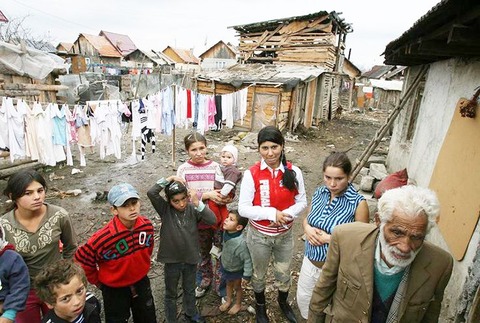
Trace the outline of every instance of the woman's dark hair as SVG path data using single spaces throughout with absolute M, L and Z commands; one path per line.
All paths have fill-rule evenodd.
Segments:
M 168 201 L 170 202 L 170 201 L 174 195 L 182 193 L 187 193 L 188 191 L 185 185 L 180 182 L 176 181 L 172 181 L 172 182 L 168 184 L 165 188 L 165 195 Z
M 282 133 L 277 127 L 273 126 L 266 126 L 260 130 L 257 137 L 257 141 L 259 146 L 263 143 L 267 141 L 273 142 L 282 146 L 282 154 L 280 160 L 284 167 L 285 171 L 283 178 L 283 184 L 288 190 L 292 191 L 296 189 L 298 183 L 295 172 L 291 169 L 287 169 L 287 162 L 284 150 L 285 146 L 285 140 Z
M 325 159 L 323 165 L 323 169 L 321 170 L 325 171 L 327 167 L 334 167 L 342 169 L 347 176 L 351 176 L 352 166 L 351 162 L 345 152 L 333 152 Z
M 192 132 L 191 134 L 187 135 L 184 138 L 184 142 L 185 148 L 188 152 L 190 146 L 194 143 L 197 142 L 202 142 L 206 147 L 207 145 L 207 141 L 205 137 L 201 134 L 197 132 Z
M 15 203 L 16 200 L 24 195 L 27 188 L 31 183 L 35 181 L 41 184 L 46 191 L 47 189 L 47 185 L 45 180 L 42 175 L 33 169 L 25 169 L 27 170 L 22 170 L 10 176 L 5 189 L 3 193 Z

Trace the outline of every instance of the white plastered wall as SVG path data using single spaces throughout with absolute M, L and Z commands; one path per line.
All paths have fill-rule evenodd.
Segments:
M 452 59 L 431 64 L 427 76 L 424 93 L 420 108 L 414 137 L 410 143 L 402 140 L 405 136 L 407 122 L 409 118 L 409 109 L 402 111 L 396 120 L 394 131 L 392 135 L 387 163 L 390 172 L 407 167 L 409 178 L 415 181 L 418 186 L 428 187 L 443 141 L 448 130 L 458 101 L 462 97 L 471 98 L 476 87 L 480 85 L 480 59 L 463 61 L 458 59 Z M 447 318 L 446 322 L 452 321 L 455 315 L 457 303 L 478 245 L 480 228 L 477 224 L 463 261 L 455 261 L 453 274 L 445 293 L 443 313 L 442 317 Z M 434 229 L 427 239 L 447 250 L 448 246 L 438 229 Z M 477 111 L 477 119 L 480 115 L 480 111 Z

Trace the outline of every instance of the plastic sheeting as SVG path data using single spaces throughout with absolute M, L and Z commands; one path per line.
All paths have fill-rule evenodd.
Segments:
M 38 50 L 21 44 L 19 45 L 10 44 L 5 42 L 0 42 L 0 73 L 9 74 L 14 74 L 22 76 L 26 75 L 32 78 L 41 80 L 48 76 L 54 69 L 67 69 L 63 59 L 56 55 Z

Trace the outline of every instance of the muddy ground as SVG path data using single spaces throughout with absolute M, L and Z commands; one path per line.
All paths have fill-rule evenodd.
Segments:
M 128 136 L 124 143 L 122 159 L 118 160 L 112 155 L 100 160 L 98 148 L 87 153 L 87 167 L 79 167 L 78 151 L 74 151 L 74 166 L 61 166 L 40 168 L 47 179 L 49 187 L 46 201 L 64 207 L 72 216 L 79 239 L 82 243 L 95 231 L 105 224 L 110 218 L 109 205 L 101 195 L 112 186 L 125 181 L 130 183 L 137 188 L 142 198 L 141 212 L 150 218 L 158 229 L 160 224 L 159 217 L 151 206 L 146 195 L 147 190 L 159 178 L 176 173 L 176 167 L 187 159 L 183 146 L 183 138 L 188 130 L 176 129 L 174 148 L 172 136 L 157 135 L 156 152 L 152 153 L 148 143 L 145 161 L 140 159 L 140 142 L 136 141 L 136 152 L 132 154 L 132 143 Z M 314 128 L 288 136 L 293 139 L 286 142 L 286 156 L 303 171 L 308 199 L 309 201 L 314 190 L 322 181 L 321 164 L 326 156 L 332 151 L 344 151 L 350 149 L 348 154 L 354 164 L 356 159 L 365 149 L 377 130 L 385 121 L 387 114 L 383 111 L 367 111 L 363 113 L 354 112 L 341 114 L 341 118 L 322 123 L 318 128 Z M 218 161 L 218 153 L 226 142 L 233 141 L 239 149 L 239 168 L 246 169 L 260 158 L 256 148 L 256 133 L 247 133 L 243 140 L 238 140 L 243 134 L 233 129 L 224 129 L 219 132 L 206 132 L 210 157 Z M 217 311 L 221 299 L 210 290 L 208 294 L 198 301 L 198 306 L 209 322 L 255 322 L 255 316 L 245 310 L 233 317 Z M 293 281 L 289 299 L 301 323 L 295 300 L 296 283 L 302 259 L 303 246 L 301 221 L 297 221 L 294 226 L 296 240 L 292 271 Z M 163 265 L 152 259 L 152 267 L 150 275 L 152 281 L 159 322 L 163 322 Z M 281 313 L 276 300 L 276 292 L 273 286 L 273 278 L 269 278 L 267 292 L 267 309 L 271 322 L 286 322 Z M 250 305 L 254 305 L 253 291 L 247 289 L 244 299 L 245 309 Z M 375 153 L 385 153 L 388 148 L 388 140 L 381 143 Z M 63 194 L 70 190 L 82 190 L 77 196 Z M 1 211 L 5 208 L 6 199 L 3 195 L 0 199 Z M 0 189 L 2 193 L 6 183 L 6 179 L 1 179 Z M 82 171 L 72 175 L 75 168 Z M 171 153 L 175 152 L 175 166 Z M 99 292 L 92 286 L 91 291 Z

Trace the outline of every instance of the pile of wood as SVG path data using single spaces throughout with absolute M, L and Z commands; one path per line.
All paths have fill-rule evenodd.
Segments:
M 68 86 L 54 84 L 56 83 L 53 75 L 50 75 L 43 80 L 35 80 L 27 76 L 23 76 L 8 74 L 0 74 L 0 96 L 19 98 L 29 101 L 48 102 L 57 102 L 57 95 L 58 91 L 68 89 Z

